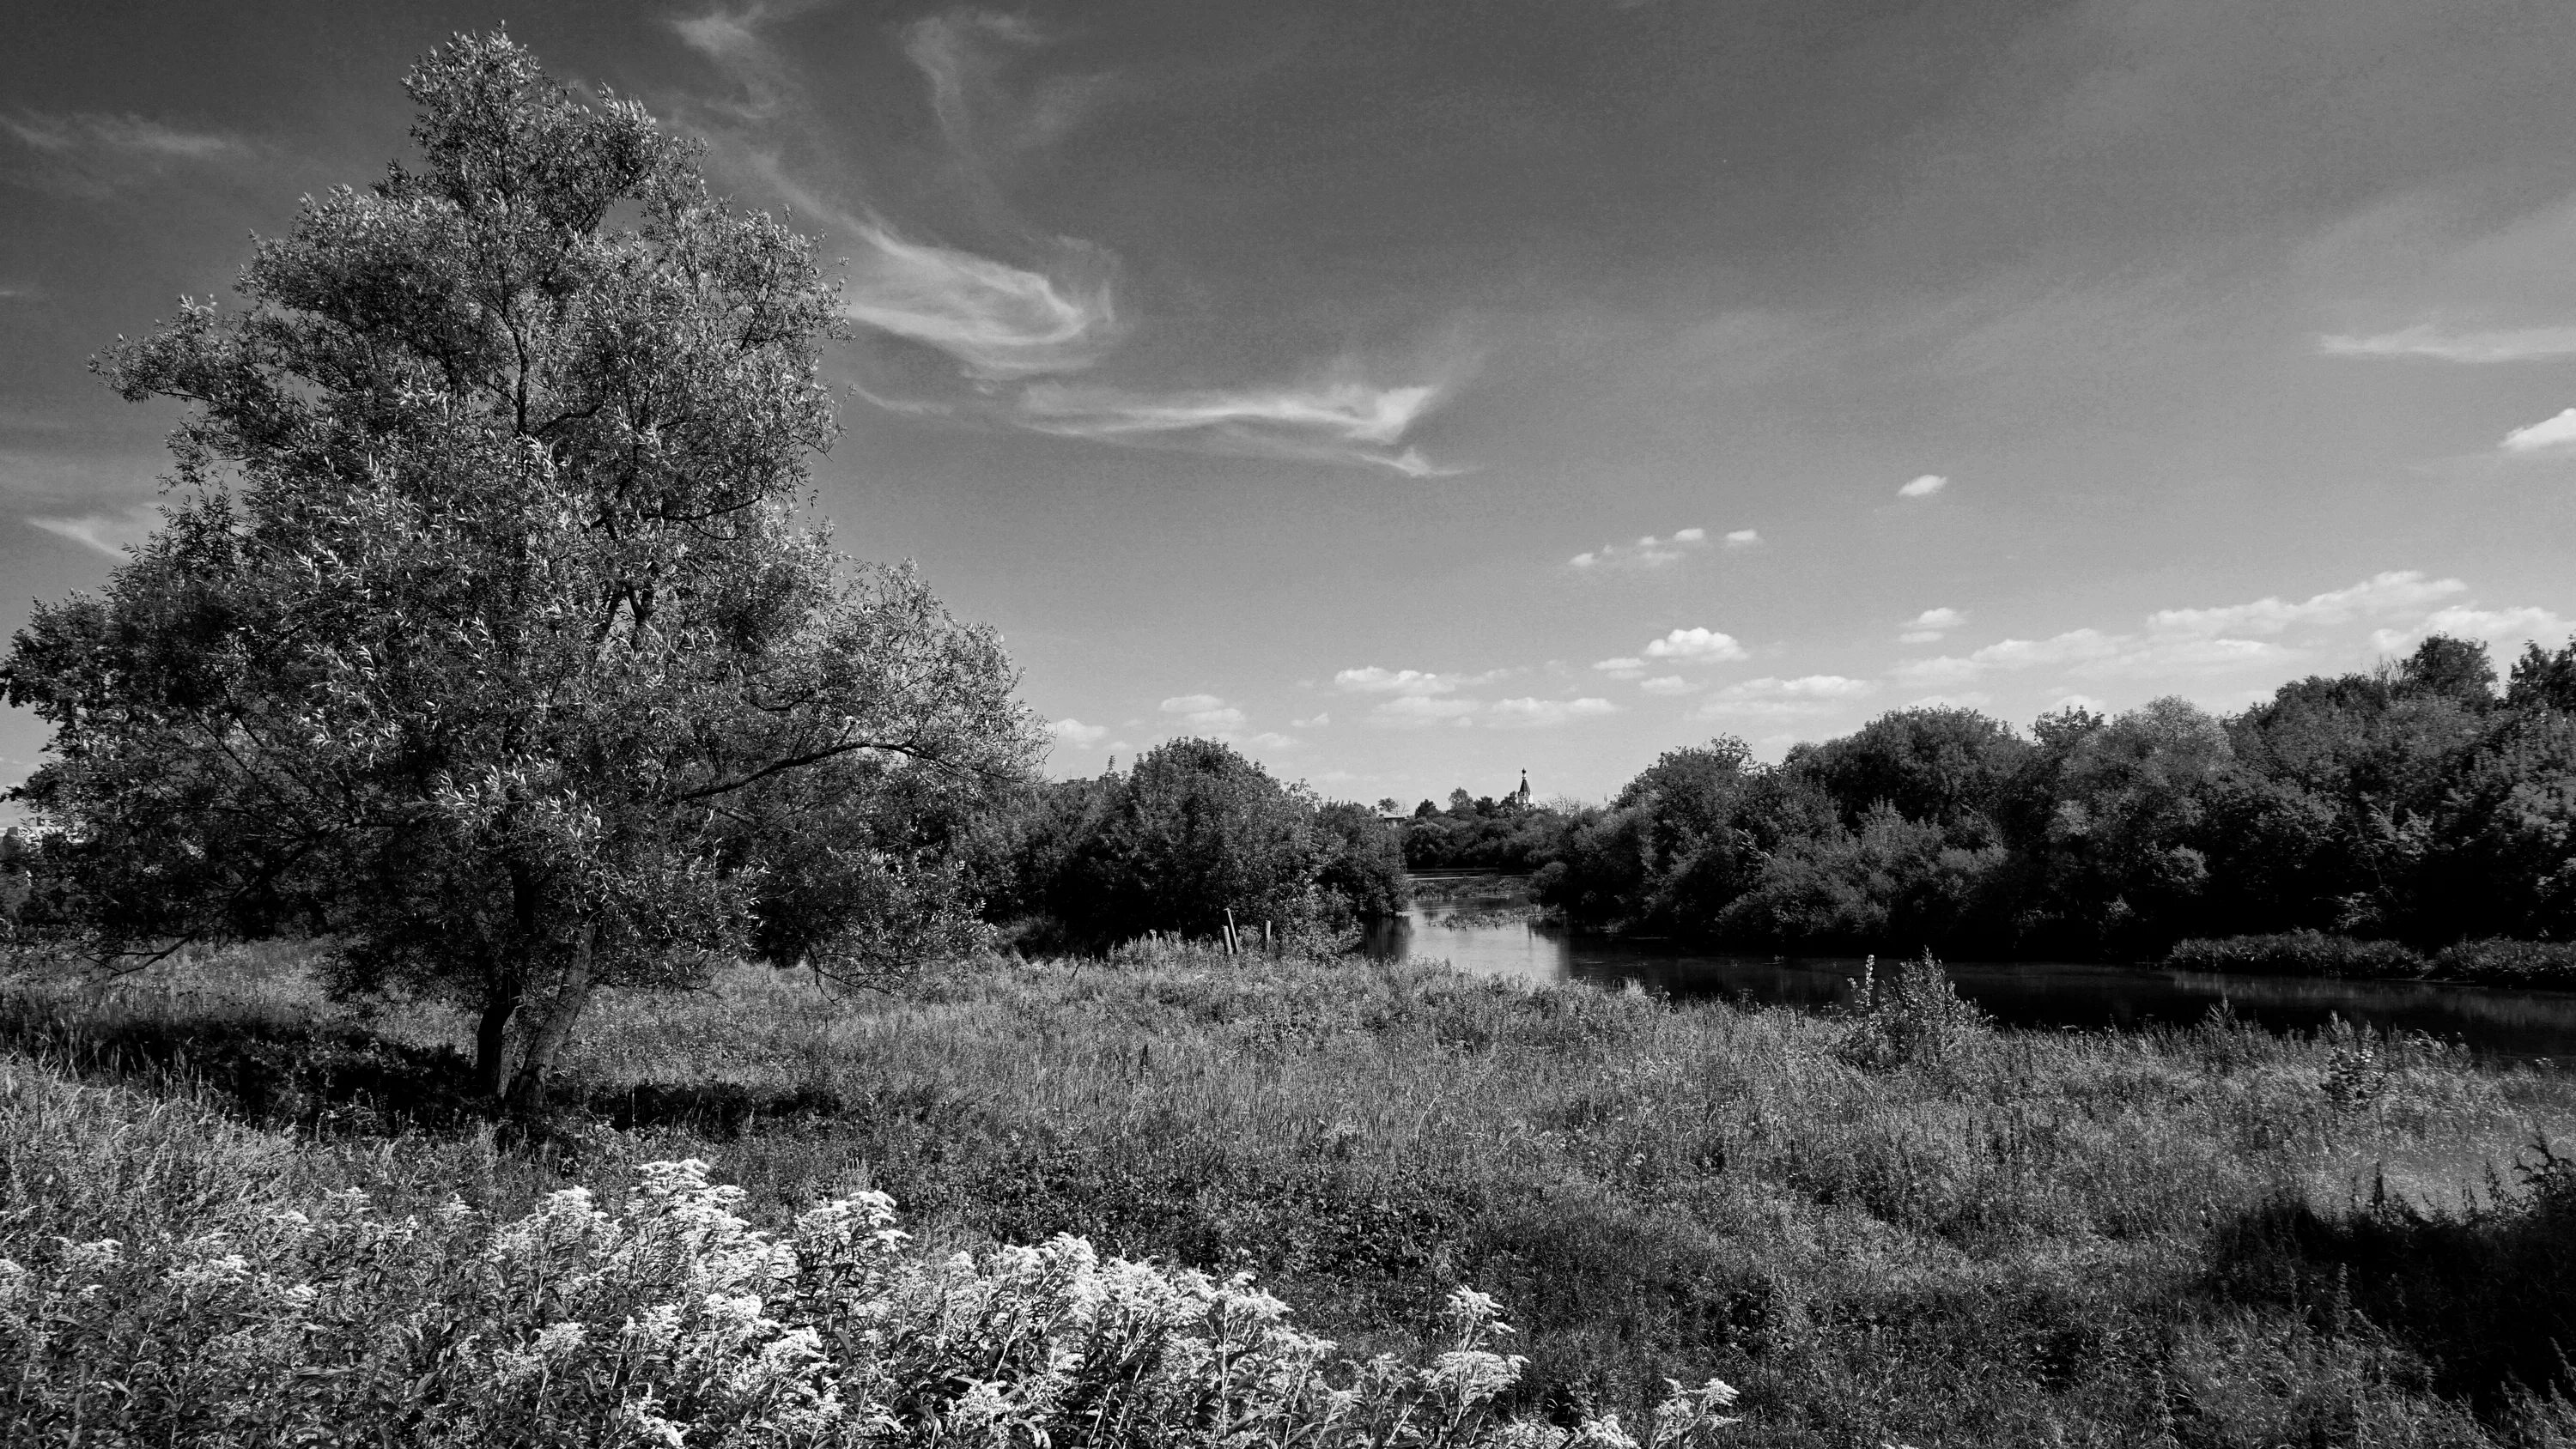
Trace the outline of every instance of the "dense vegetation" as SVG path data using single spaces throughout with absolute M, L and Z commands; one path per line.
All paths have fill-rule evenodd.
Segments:
M 2284 684 L 2270 701 L 2222 719 L 2175 698 L 2108 718 L 2072 709 L 2040 718 L 2028 738 L 1970 709 L 1916 708 L 1889 713 L 1847 737 L 1795 748 L 1778 767 L 1762 767 L 1736 739 L 1668 752 L 1608 803 L 1564 818 L 1553 841 L 1530 850 L 1539 897 L 1582 926 L 1779 948 L 2133 957 L 2156 954 L 2178 939 L 2307 932 L 2389 941 L 2426 954 L 2475 937 L 2562 941 L 2576 935 L 2576 641 L 2553 653 L 2529 645 L 2500 693 L 2483 645 L 2437 636 L 2393 668 Z
M 1363 805 L 1323 801 L 1302 785 L 1287 785 L 1218 740 L 1182 739 L 1149 750 L 1127 771 L 1024 788 L 994 820 L 1000 843 L 985 852 L 986 912 L 1028 946 L 1074 943 L 1095 949 L 1156 933 L 1215 938 L 1233 926 L 1273 937 L 1340 933 L 1359 921 L 1399 913 L 1405 901 L 1404 864 L 1396 835 Z
M 1461 1329 L 1442 1309 L 1462 1286 L 1493 1294 L 1527 1364 L 1496 1407 L 1560 1424 L 1608 1411 L 1642 1439 L 1667 1378 L 1742 1390 L 1715 1445 L 2533 1445 L 2568 1442 L 2555 1344 L 2576 1341 L 2565 1239 L 2576 1198 L 2564 1153 L 2576 1106 L 2564 1074 L 2351 1031 L 2281 1038 L 2225 1020 L 2159 1033 L 2018 1033 L 1986 1027 L 1921 970 L 1899 974 L 1869 1009 L 1839 1017 L 1474 980 L 1433 968 L 1136 948 L 1107 961 L 971 962 L 895 991 L 846 995 L 796 975 L 740 966 L 692 996 L 608 993 L 565 1044 L 551 1125 L 498 1137 L 471 1111 L 470 1018 L 449 1007 L 369 1016 L 324 995 L 301 952 L 270 946 L 147 973 L 109 991 L 21 976 L 0 999 L 0 1160 L 0 1312 L 0 1439 L 236 1443 L 312 1424 L 374 1442 L 644 1442 L 647 1415 L 692 1425 L 688 1443 L 793 1442 L 825 1385 L 854 1419 L 890 1415 L 865 1442 L 1003 1442 L 1001 1424 L 1098 1443 L 1096 1408 L 1133 1415 L 1133 1443 L 1231 1443 L 1195 1412 L 1219 1371 L 1191 1342 L 1255 1345 L 1233 1406 L 1331 1444 L 1322 1404 L 1247 1369 L 1295 1359 L 1272 1326 L 1328 1335 L 1327 1387 L 1353 1384 L 1341 1356 L 1431 1366 Z M 1293 1309 L 1285 1325 L 1222 1284 L 1240 1270 Z M 1365 1393 L 1351 1412 L 1377 1445 L 1399 1405 Z M 873 1246 L 882 1192 L 917 1245 Z

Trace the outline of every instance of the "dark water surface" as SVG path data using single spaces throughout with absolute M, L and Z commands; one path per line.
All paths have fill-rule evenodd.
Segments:
M 2576 1058 L 2576 992 L 2534 991 L 2410 982 L 2368 982 L 2280 976 L 2226 976 L 2148 968 L 2056 963 L 1948 961 L 1944 964 L 1960 992 L 2006 1025 L 2083 1029 L 2194 1024 L 2223 1001 L 2240 1017 L 2274 1030 L 2314 1030 L 2335 1017 L 2387 1031 L 2418 1031 L 2464 1042 L 2478 1052 L 2517 1057 Z M 1442 960 L 1462 970 L 1544 982 L 1636 983 L 1678 997 L 1718 997 L 1814 1008 L 1848 1000 L 1858 958 L 1775 958 L 1709 954 L 1652 942 L 1617 941 L 1496 916 L 1513 908 L 1499 880 L 1459 900 L 1452 881 L 1425 881 L 1418 906 L 1373 934 L 1369 953 L 1385 960 Z

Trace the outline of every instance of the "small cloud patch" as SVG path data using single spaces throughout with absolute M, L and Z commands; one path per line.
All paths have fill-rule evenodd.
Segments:
M 1929 497 L 1944 490 L 1950 481 L 1946 476 L 1927 473 L 1916 477 L 1897 490 L 1900 497 L 1907 499 Z

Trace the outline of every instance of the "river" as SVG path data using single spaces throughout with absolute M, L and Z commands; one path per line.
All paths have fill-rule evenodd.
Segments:
M 2479 1053 L 2520 1058 L 2576 1058 L 2576 992 L 2278 976 L 2239 976 L 2073 963 L 1948 961 L 1944 964 L 1961 994 L 2007 1025 L 2081 1029 L 2194 1024 L 2223 1002 L 2239 1017 L 2274 1030 L 2315 1030 L 2336 1016 L 2385 1031 L 2417 1031 L 2460 1041 Z M 1716 997 L 1815 1008 L 1846 1001 L 1862 963 L 1856 958 L 1780 958 L 1714 954 L 1650 942 L 1621 941 L 1531 923 L 1511 877 L 1446 876 L 1417 879 L 1417 905 L 1373 933 L 1369 952 L 1384 960 L 1442 960 L 1459 969 L 1538 982 L 1636 983 L 1678 997 Z

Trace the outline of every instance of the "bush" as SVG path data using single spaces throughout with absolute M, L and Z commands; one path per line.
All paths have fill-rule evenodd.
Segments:
M 2281 933 L 2213 938 L 2188 938 L 2174 943 L 2161 962 L 2166 968 L 2221 974 L 2265 974 L 2393 979 L 2421 977 L 2429 967 L 2422 955 L 2395 941 L 2357 939 L 2309 929 Z
M 2436 976 L 2483 984 L 2576 987 L 2576 943 L 2496 939 L 2459 942 L 2436 953 L 2431 966 Z
M 0 1228 L 0 1355 L 19 1366 L 0 1380 L 0 1420 L 17 1446 L 83 1442 L 716 1445 L 1249 1444 L 1636 1449 L 1614 1417 L 1585 1415 L 1570 1431 L 1508 1416 L 1500 1406 L 1524 1363 L 1489 1346 L 1510 1332 L 1487 1296 L 1458 1288 L 1444 1312 L 1449 1345 L 1427 1365 L 1335 1359 L 1333 1343 L 1290 1327 L 1286 1308 L 1250 1281 L 1100 1256 L 1080 1237 L 928 1261 L 908 1249 L 884 1194 L 865 1192 L 813 1206 L 784 1235 L 757 1231 L 736 1213 L 743 1190 L 709 1183 L 704 1162 L 647 1163 L 639 1191 L 616 1213 L 569 1187 L 520 1220 L 494 1224 L 456 1198 L 427 1217 L 390 1218 L 354 1189 L 292 1207 L 252 1188 L 188 1221 L 86 1242 Z M 1721 1426 L 1734 1390 L 1716 1381 L 1672 1396 L 1654 1416 L 1648 1443 L 1676 1448 Z

